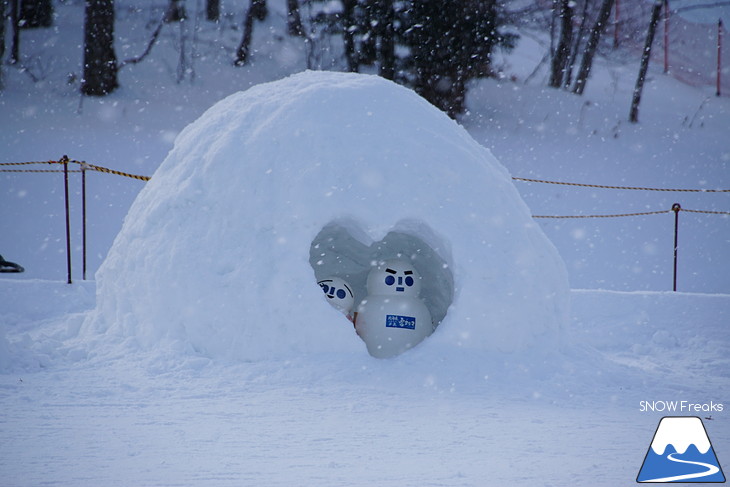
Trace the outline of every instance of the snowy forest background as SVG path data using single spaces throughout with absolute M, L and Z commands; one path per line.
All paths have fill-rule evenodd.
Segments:
M 575 2 L 569 0 L 535 1 L 472 0 L 445 4 L 437 1 L 353 0 L 338 2 L 322 0 L 287 0 L 285 10 L 271 15 L 285 15 L 286 35 L 300 38 L 305 47 L 307 69 L 337 68 L 353 72 L 370 69 L 382 76 L 414 88 L 417 92 L 453 117 L 464 111 L 467 86 L 470 80 L 499 75 L 499 66 L 493 66 L 492 55 L 498 49 L 509 50 L 518 43 L 520 29 L 539 30 L 549 33 L 550 44 L 545 61 L 550 63 L 549 86 L 583 94 L 596 52 L 615 50 L 635 50 L 644 38 L 644 53 L 650 50 L 662 14 L 667 24 L 671 15 L 680 14 L 679 40 L 693 37 L 682 23 L 685 19 L 719 22 L 718 32 L 722 31 L 723 2 L 697 2 L 675 0 L 671 5 L 665 0 L 624 3 L 620 0 L 586 0 Z M 206 22 L 218 25 L 220 30 L 240 31 L 233 61 L 237 67 L 250 63 L 250 52 L 259 49 L 252 41 L 255 27 L 270 15 L 266 0 L 250 0 L 247 5 L 221 5 L 221 0 L 196 1 L 170 0 L 148 4 L 144 28 L 150 31 L 146 47 L 135 56 L 118 58 L 114 31 L 116 11 L 120 6 L 129 13 L 143 8 L 112 1 L 85 1 L 84 8 L 83 68 L 81 76 L 72 75 L 80 84 L 80 91 L 86 95 L 105 96 L 119 87 L 118 74 L 122 68 L 144 61 L 154 47 L 165 24 L 191 25 L 180 27 L 176 81 L 194 76 L 195 57 L 206 55 L 198 51 L 199 38 Z M 34 80 L 40 79 L 20 57 L 20 30 L 51 27 L 54 23 L 53 0 L 4 0 L 0 5 L 0 15 L 8 19 L 11 35 L 8 64 L 20 64 Z M 0 26 L 0 57 L 6 49 L 4 21 Z M 610 25 L 614 28 L 609 40 L 603 38 Z M 218 38 L 218 48 L 231 48 Z M 680 70 L 693 71 L 692 66 L 676 66 Z M 642 61 L 641 70 L 646 70 L 647 59 Z M 243 22 L 231 22 L 242 15 Z M 643 83 L 644 76 L 640 73 L 638 84 Z
M 661 188 L 723 189 L 728 159 L 726 143 L 702 127 L 710 120 L 722 125 L 729 84 L 730 48 L 720 51 L 721 70 L 718 74 L 718 34 L 727 33 L 722 20 L 729 8 L 726 1 L 662 3 L 588 0 L 579 2 L 457 2 L 436 15 L 443 2 L 356 1 L 350 2 L 126 1 L 3 1 L 0 78 L 7 162 L 59 159 L 63 156 L 135 174 L 150 175 L 170 148 L 176 134 L 214 102 L 238 90 L 306 69 L 372 72 L 412 88 L 460 122 L 507 166 L 514 176 L 559 181 Z M 664 290 L 672 287 L 673 215 L 625 219 L 543 219 L 539 221 L 568 263 L 573 287 L 627 290 Z M 3 218 L 17 233 L 2 244 L 2 256 L 25 265 L 28 277 L 63 277 L 63 231 L 59 184 L 49 177 L 13 175 L 3 170 L 9 187 Z M 676 203 L 689 210 L 728 211 L 724 194 L 612 191 L 518 183 L 523 196 L 537 215 L 592 215 L 667 211 Z M 726 216 L 705 213 L 681 214 L 679 290 L 724 293 L 729 286 L 721 259 L 727 244 Z M 140 184 L 131 180 L 95 178 L 89 180 L 88 239 L 89 278 L 99 266 Z M 79 202 L 71 205 L 74 263 L 82 261 Z M 658 16 L 647 74 L 643 75 L 642 51 L 658 11 Z M 26 215 L 10 210 L 20 194 Z M 77 179 L 72 178 L 72 196 L 81 192 Z M 42 243 L 40 247 L 23 245 L 29 241 Z

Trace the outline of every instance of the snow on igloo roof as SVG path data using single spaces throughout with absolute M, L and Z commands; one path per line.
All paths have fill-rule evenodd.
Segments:
M 532 219 L 504 168 L 459 125 L 408 89 L 378 77 L 358 74 L 307 71 L 275 82 L 259 85 L 221 100 L 179 134 L 174 147 L 133 204 L 123 226 L 96 277 L 98 285 L 97 308 L 84 324 L 87 332 L 128 335 L 145 348 L 171 342 L 211 357 L 248 360 L 332 351 L 365 354 L 365 347 L 344 317 L 327 304 L 316 281 L 332 274 L 352 280 L 362 299 L 365 276 L 374 259 L 400 257 L 410 259 L 427 281 L 421 296 L 441 325 L 420 347 L 459 346 L 488 350 L 518 350 L 556 337 L 561 323 L 566 319 L 568 289 L 565 268 L 556 251 Z

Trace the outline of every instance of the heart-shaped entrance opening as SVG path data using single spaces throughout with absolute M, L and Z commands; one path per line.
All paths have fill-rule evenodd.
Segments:
M 313 240 L 310 249 L 310 264 L 314 271 L 316 279 L 331 299 L 331 303 L 347 314 L 345 307 L 351 306 L 350 318 L 354 319 L 356 312 L 363 309 L 363 304 L 368 301 L 368 276 L 372 270 L 385 262 L 399 261 L 413 267 L 420 279 L 421 288 L 418 298 L 429 311 L 433 330 L 442 322 L 453 300 L 454 292 L 454 281 L 449 262 L 442 255 L 449 256 L 446 246 L 425 223 L 411 221 L 397 225 L 379 241 L 373 241 L 355 223 L 339 221 L 327 224 Z M 398 318 L 407 318 L 407 313 L 395 311 L 391 312 L 386 309 L 383 313 L 392 321 Z M 368 343 L 370 353 L 377 356 L 373 351 Z M 399 321 L 408 325 L 408 319 Z M 395 299 L 384 299 L 392 303 Z M 359 328 L 358 333 L 365 339 Z

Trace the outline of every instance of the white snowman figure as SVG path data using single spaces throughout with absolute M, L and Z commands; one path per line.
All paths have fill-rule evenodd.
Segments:
M 345 315 L 350 321 L 354 321 L 352 314 L 354 303 L 354 295 L 350 285 L 344 280 L 338 277 L 331 277 L 318 281 L 318 285 L 322 288 L 329 303 Z
M 385 358 L 397 355 L 415 346 L 432 333 L 433 325 L 429 310 L 418 297 L 421 287 L 421 277 L 410 263 L 399 260 L 389 260 L 381 263 L 370 271 L 366 283 L 368 295 L 359 305 L 355 320 L 356 331 L 366 344 L 369 353 L 376 358 Z

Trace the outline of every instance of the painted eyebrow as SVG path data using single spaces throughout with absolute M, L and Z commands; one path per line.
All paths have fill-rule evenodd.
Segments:
M 389 268 L 386 268 L 385 271 L 386 272 L 393 274 L 394 274 L 398 273 L 394 270 Z
M 413 274 L 413 271 L 409 270 L 408 270 L 404 272 L 405 275 L 409 275 Z

